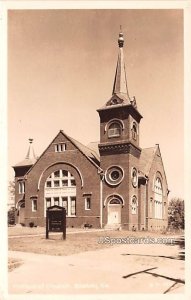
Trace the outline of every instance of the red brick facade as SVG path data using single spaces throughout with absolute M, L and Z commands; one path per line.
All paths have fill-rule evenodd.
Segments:
M 97 145 L 97 149 L 85 146 L 64 134 L 61 130 L 44 152 L 35 162 L 31 161 L 29 156 L 22 162 L 14 167 L 15 173 L 15 194 L 18 222 L 29 226 L 30 222 L 37 226 L 45 226 L 45 217 L 48 204 L 53 205 L 57 203 L 67 207 L 67 227 L 83 227 L 86 223 L 95 228 L 105 227 L 124 228 L 131 230 L 163 230 L 167 227 L 168 199 L 167 201 L 168 189 L 163 163 L 158 145 L 147 149 L 141 149 L 139 143 L 139 124 L 142 117 L 137 109 L 135 98 L 131 100 L 126 89 L 122 52 L 123 38 L 121 33 L 119 45 L 120 49 L 112 98 L 98 111 L 100 118 L 100 141 Z

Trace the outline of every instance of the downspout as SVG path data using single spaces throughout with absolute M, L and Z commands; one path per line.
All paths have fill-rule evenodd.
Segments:
M 102 230 L 103 226 L 103 186 L 104 174 L 102 169 L 99 173 L 100 175 L 100 227 Z
M 145 211 L 145 225 L 147 232 L 148 230 L 148 184 L 149 178 L 146 176 L 145 175 L 146 179 L 146 196 Z

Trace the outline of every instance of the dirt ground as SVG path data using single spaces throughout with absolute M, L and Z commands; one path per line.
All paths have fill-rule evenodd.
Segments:
M 154 244 L 134 245 L 124 245 L 116 245 L 105 248 L 99 250 L 82 252 L 71 255 L 63 256 L 56 256 L 41 254 L 36 254 L 28 252 L 12 251 L 9 252 L 10 257 L 23 260 L 23 264 L 9 273 L 8 281 L 10 294 L 66 294 L 111 294 L 122 293 L 126 294 L 131 293 L 158 293 L 162 294 L 177 293 L 184 293 L 184 262 L 179 256 L 179 245 L 170 246 L 170 245 L 158 245 Z
M 167 235 L 155 233 L 141 232 L 117 231 L 72 230 L 67 232 L 67 236 L 66 240 L 62 240 L 61 234 L 50 234 L 50 239 L 46 241 L 43 229 L 39 228 L 25 228 L 22 235 L 22 228 L 16 228 L 16 230 L 12 229 L 9 238 L 9 266 L 12 270 L 9 274 L 9 294 L 84 294 L 149 293 L 159 293 L 163 294 L 172 293 L 184 293 L 184 235 Z M 10 267 L 13 261 L 12 268 Z

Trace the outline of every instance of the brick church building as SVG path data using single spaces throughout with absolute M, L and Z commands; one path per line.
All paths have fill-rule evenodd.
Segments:
M 45 226 L 47 208 L 54 205 L 62 206 L 66 209 L 67 217 L 67 227 L 82 227 L 86 224 L 92 225 L 93 228 L 125 228 L 131 230 L 162 230 L 166 228 L 168 223 L 168 186 L 159 146 L 142 149 L 139 143 L 140 123 L 142 116 L 138 110 L 135 97 L 130 98 L 128 92 L 123 50 L 124 40 L 121 31 L 118 40 L 119 50 L 118 59 L 111 98 L 102 107 L 97 110 L 100 118 L 100 141 L 86 146 L 64 133 L 61 129 L 39 158 L 35 157 L 32 145 L 32 139 L 29 139 L 30 145 L 25 159 L 13 167 L 15 172 L 15 204 L 17 211 L 17 222 L 29 226 L 30 221 L 36 226 Z

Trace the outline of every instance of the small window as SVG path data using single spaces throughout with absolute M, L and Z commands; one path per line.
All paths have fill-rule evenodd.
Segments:
M 131 210 L 132 214 L 137 214 L 137 200 L 136 196 L 133 196 L 131 203 Z
M 50 207 L 51 205 L 51 198 L 46 198 L 46 208 Z
M 135 140 L 137 140 L 137 126 L 135 122 L 134 121 L 132 128 L 132 138 Z
M 90 210 L 91 208 L 91 199 L 92 198 L 88 197 L 86 198 L 85 199 L 85 210 Z
M 71 197 L 71 215 L 76 215 L 76 197 Z
M 60 206 L 59 205 L 59 197 L 54 197 L 54 205 Z
M 118 170 L 115 170 L 111 172 L 110 175 L 111 180 L 115 181 L 119 179 L 120 175 L 120 174 Z
M 117 166 L 112 166 L 108 168 L 106 172 L 105 177 L 106 182 L 110 185 L 116 185 L 120 184 L 123 179 L 124 173 L 121 167 Z
M 66 197 L 62 197 L 62 207 L 64 207 L 66 211 L 66 215 L 68 215 L 68 198 Z
M 114 122 L 110 124 L 108 130 L 108 137 L 119 137 L 121 135 L 122 127 L 120 123 L 118 122 Z
M 37 211 L 37 199 L 32 199 L 32 211 L 35 212 Z
M 68 180 L 62 180 L 62 186 L 68 186 Z
M 55 180 L 54 183 L 54 187 L 59 187 L 59 180 Z
M 57 171 L 54 172 L 54 177 L 60 177 L 60 171 L 59 170 Z
M 46 187 L 51 187 L 52 186 L 51 182 L 52 183 L 51 181 L 47 181 L 46 183 Z
M 60 144 L 56 144 L 55 147 L 55 152 L 62 152 L 66 150 L 66 144 L 62 143 L 58 143 Z
M 23 182 L 19 182 L 19 194 L 21 194 L 25 193 L 25 183 Z
M 62 176 L 64 177 L 68 177 L 68 171 L 64 170 L 62 170 Z
M 74 179 L 72 179 L 71 182 L 71 186 L 76 186 L 76 183 Z
M 138 183 L 138 173 L 136 168 L 134 166 L 132 169 L 131 175 L 131 179 L 133 187 L 136 187 Z

